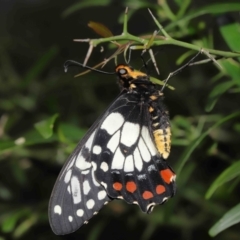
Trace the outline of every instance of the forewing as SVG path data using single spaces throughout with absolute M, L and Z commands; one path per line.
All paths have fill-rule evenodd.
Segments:
M 93 152 L 97 150 L 94 143 L 97 135 L 101 134 L 100 127 L 110 113 L 112 107 L 118 103 L 118 105 L 124 105 L 126 101 L 125 96 L 125 91 L 122 91 L 112 104 L 96 121 L 83 138 L 78 144 L 76 148 L 63 167 L 55 184 L 51 197 L 49 205 L 49 219 L 53 232 L 58 235 L 64 235 L 75 231 L 85 223 L 104 206 L 103 205 L 112 200 L 112 198 L 108 196 L 106 189 L 98 181 L 95 176 L 97 162 L 93 162 L 98 159 L 93 159 Z M 101 145 L 105 148 L 106 141 L 102 141 Z
M 97 134 L 99 126 L 99 120 L 94 125 L 88 132 L 84 138 L 80 141 L 72 155 L 68 159 L 61 172 L 55 184 L 51 197 L 49 205 L 49 216 L 50 224 L 54 233 L 58 235 L 68 234 L 77 230 L 82 224 L 87 223 L 88 220 L 101 209 L 103 205 L 111 200 L 108 196 L 106 190 L 98 182 L 95 177 L 95 170 L 92 164 L 92 159 L 91 155 L 93 142 L 96 134 Z

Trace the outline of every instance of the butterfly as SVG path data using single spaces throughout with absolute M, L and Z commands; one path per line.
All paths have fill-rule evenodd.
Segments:
M 151 213 L 155 205 L 162 204 L 167 200 L 175 195 L 176 189 L 175 179 L 176 175 L 166 160 L 169 156 L 171 144 L 171 135 L 169 115 L 167 110 L 163 103 L 163 87 L 160 91 L 157 85 L 151 82 L 149 76 L 145 73 L 135 70 L 128 65 L 120 64 L 115 69 L 121 92 L 109 107 L 93 125 L 86 134 L 80 141 L 73 152 L 69 157 L 61 171 L 55 184 L 51 197 L 49 205 L 49 218 L 51 227 L 54 233 L 58 235 L 64 235 L 75 231 L 84 224 L 88 223 L 89 219 L 94 215 L 106 204 L 115 199 L 122 199 L 131 204 L 137 204 L 144 213 Z

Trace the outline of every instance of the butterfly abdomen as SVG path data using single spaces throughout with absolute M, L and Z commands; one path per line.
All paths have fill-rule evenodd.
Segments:
M 170 153 L 171 143 L 171 132 L 169 116 L 168 112 L 165 107 L 162 103 L 162 99 L 163 93 L 159 91 L 155 91 L 152 95 L 149 96 L 149 108 L 148 108 L 151 118 L 151 125 L 152 133 L 156 147 L 161 156 L 165 159 L 167 159 Z

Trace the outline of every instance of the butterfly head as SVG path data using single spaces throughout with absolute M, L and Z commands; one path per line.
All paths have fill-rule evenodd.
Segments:
M 142 84 L 151 82 L 150 81 L 149 76 L 145 73 L 138 71 L 127 65 L 121 64 L 117 66 L 115 70 L 119 80 L 120 85 L 125 88 L 131 88 L 137 84 Z

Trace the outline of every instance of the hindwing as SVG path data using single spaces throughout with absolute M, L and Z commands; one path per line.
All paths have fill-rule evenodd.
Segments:
M 166 161 L 162 158 L 155 145 L 152 134 L 152 130 L 150 124 L 151 121 L 148 109 L 148 104 L 144 102 L 140 102 L 134 95 L 123 95 L 110 109 L 109 113 L 102 122 L 95 137 L 94 142 L 92 159 L 94 166 L 96 163 L 96 177 L 102 186 L 107 190 L 108 194 L 111 198 L 121 198 L 130 203 L 138 204 L 143 212 L 151 212 L 154 205 L 162 203 L 175 194 L 176 187 L 174 182 L 175 178 L 175 174 L 168 165 Z

